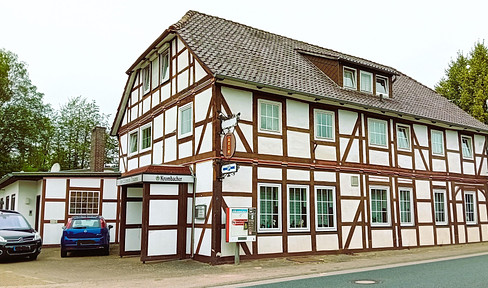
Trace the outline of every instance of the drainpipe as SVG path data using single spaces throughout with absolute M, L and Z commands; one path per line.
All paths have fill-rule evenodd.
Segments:
M 191 236 L 191 257 L 193 260 L 194 256 L 194 242 L 195 234 L 194 236 L 195 228 L 195 210 L 196 190 L 196 176 L 193 171 L 193 170 L 190 165 L 189 168 L 194 181 L 192 187 L 193 187 L 193 191 L 192 210 L 192 217 Z

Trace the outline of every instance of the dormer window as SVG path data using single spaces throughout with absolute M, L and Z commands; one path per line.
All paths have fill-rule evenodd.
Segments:
M 388 90 L 389 92 L 388 85 L 388 78 L 386 77 L 376 75 L 376 95 L 380 95 L 380 94 L 386 97 L 388 97 Z
M 356 84 L 356 70 L 351 68 L 345 67 L 344 66 L 343 75 L 343 87 L 345 88 L 356 89 L 357 85 Z
M 360 72 L 360 87 L 362 92 L 373 93 L 373 74 L 369 72 L 361 71 Z

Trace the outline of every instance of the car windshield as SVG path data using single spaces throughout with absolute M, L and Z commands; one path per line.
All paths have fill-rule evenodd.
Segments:
M 30 230 L 31 228 L 29 224 L 22 215 L 16 214 L 0 214 L 0 230 Z
M 94 228 L 100 228 L 100 223 L 99 219 L 73 219 L 69 228 L 77 229 Z

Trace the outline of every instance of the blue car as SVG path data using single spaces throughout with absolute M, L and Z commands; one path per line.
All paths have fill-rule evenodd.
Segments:
M 109 255 L 110 234 L 109 231 L 113 226 L 107 224 L 104 218 L 100 216 L 76 216 L 69 218 L 65 227 L 64 225 L 61 241 L 61 257 L 66 257 L 68 252 L 72 251 L 89 250 L 101 250 L 104 255 Z

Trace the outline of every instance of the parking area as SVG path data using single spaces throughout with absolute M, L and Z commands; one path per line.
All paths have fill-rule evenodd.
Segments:
M 477 253 L 488 252 L 488 243 L 477 243 L 475 244 L 411 249 L 405 250 L 370 252 L 348 255 L 329 255 L 307 256 L 242 261 L 239 266 L 231 264 L 214 266 L 190 260 L 142 263 L 138 257 L 131 257 L 119 258 L 118 253 L 118 245 L 112 245 L 110 256 L 102 256 L 92 253 L 85 255 L 76 254 L 66 258 L 60 258 L 60 248 L 44 248 L 37 261 L 23 261 L 0 263 L 0 287 L 206 287 L 224 285 L 276 278 L 354 269 L 389 264 L 401 263 Z

